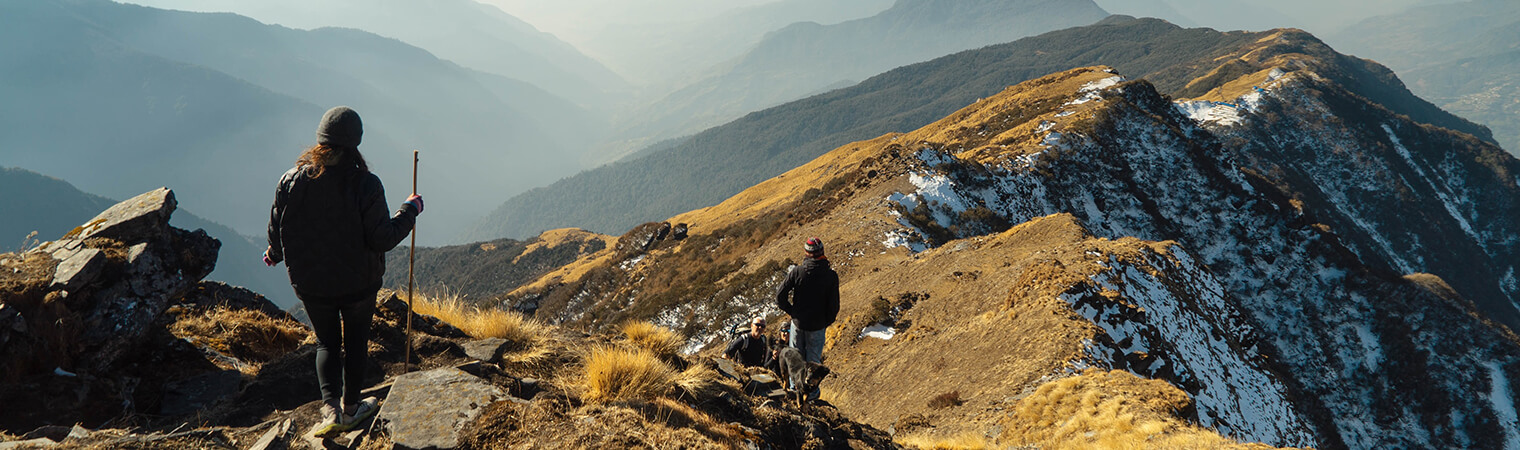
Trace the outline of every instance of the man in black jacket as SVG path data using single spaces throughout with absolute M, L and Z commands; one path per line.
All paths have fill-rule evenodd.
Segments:
M 804 249 L 806 256 L 801 264 L 792 268 L 777 291 L 776 305 L 792 317 L 789 336 L 789 345 L 799 350 L 807 361 L 821 364 L 827 328 L 835 321 L 840 308 L 838 275 L 830 266 L 824 254 L 824 246 L 820 239 L 813 237 L 805 242 Z M 809 393 L 809 398 L 817 398 L 818 392 Z
M 763 367 L 768 364 L 770 356 L 769 340 L 764 335 L 767 324 L 764 317 L 755 317 L 751 322 L 750 332 L 745 334 L 731 342 L 724 352 L 725 357 L 738 361 L 746 366 Z

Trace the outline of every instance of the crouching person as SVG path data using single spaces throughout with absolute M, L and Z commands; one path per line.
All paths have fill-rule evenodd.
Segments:
M 770 340 L 764 335 L 767 324 L 764 317 L 755 317 L 750 324 L 750 331 L 731 342 L 722 354 L 727 358 L 733 360 L 750 367 L 767 367 L 771 361 Z

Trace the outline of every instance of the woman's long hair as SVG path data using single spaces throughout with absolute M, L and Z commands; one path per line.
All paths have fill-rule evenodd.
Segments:
M 357 148 L 352 147 L 346 148 L 332 147 L 318 143 L 301 154 L 296 162 L 296 167 L 308 167 L 312 178 L 320 178 L 325 172 L 326 167 L 339 164 L 346 153 L 352 155 L 353 163 L 362 171 L 368 172 L 367 162 Z

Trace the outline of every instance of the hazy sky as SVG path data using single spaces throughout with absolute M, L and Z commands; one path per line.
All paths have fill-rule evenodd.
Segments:
M 557 0 L 553 1 L 537 0 L 479 0 L 484 3 L 496 5 L 503 10 L 532 24 L 540 30 L 549 32 L 572 44 L 580 44 L 592 39 L 605 27 L 623 24 L 648 24 L 685 22 L 718 15 L 733 9 L 774 2 L 779 0 Z

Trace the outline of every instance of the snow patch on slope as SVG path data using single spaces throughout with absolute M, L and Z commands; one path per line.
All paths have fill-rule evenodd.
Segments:
M 1239 112 L 1239 105 L 1231 103 L 1202 100 L 1204 101 L 1180 102 L 1175 104 L 1179 111 L 1200 123 L 1212 122 L 1221 125 L 1233 125 L 1239 123 L 1242 118 Z
M 1121 76 L 1114 76 L 1086 83 L 1077 92 L 1083 95 L 1064 104 L 1063 106 L 1071 106 L 1083 104 L 1092 101 L 1097 100 L 1101 98 L 1101 91 L 1105 90 L 1125 81 L 1125 78 Z
M 1485 365 L 1489 373 L 1491 388 L 1489 394 L 1489 399 L 1493 405 L 1493 410 L 1498 418 L 1501 427 L 1504 431 L 1504 449 L 1520 449 L 1520 414 L 1517 413 L 1508 381 L 1500 365 L 1496 362 L 1489 361 Z
M 1104 330 L 1110 351 L 1090 350 L 1089 354 L 1144 377 L 1167 379 L 1193 395 L 1200 423 L 1232 436 L 1279 445 L 1306 446 L 1315 444 L 1304 419 L 1298 415 L 1289 399 L 1286 388 L 1256 361 L 1256 346 L 1238 341 L 1254 335 L 1254 331 L 1242 322 L 1224 297 L 1224 287 L 1186 253 L 1174 245 L 1172 259 L 1156 253 L 1147 254 L 1147 265 L 1166 269 L 1158 272 L 1110 258 L 1105 272 L 1092 278 L 1100 291 L 1116 293 L 1123 301 L 1110 301 L 1103 293 L 1088 291 L 1061 295 L 1078 313 Z M 1157 278 L 1157 274 L 1182 275 L 1182 280 Z
M 1449 192 L 1440 188 L 1415 161 L 1408 149 L 1403 144 L 1388 124 L 1383 124 L 1382 128 L 1387 134 L 1396 151 L 1404 160 L 1427 184 L 1438 197 L 1449 215 L 1455 219 L 1462 230 L 1488 253 L 1486 242 L 1480 238 L 1453 200 Z

